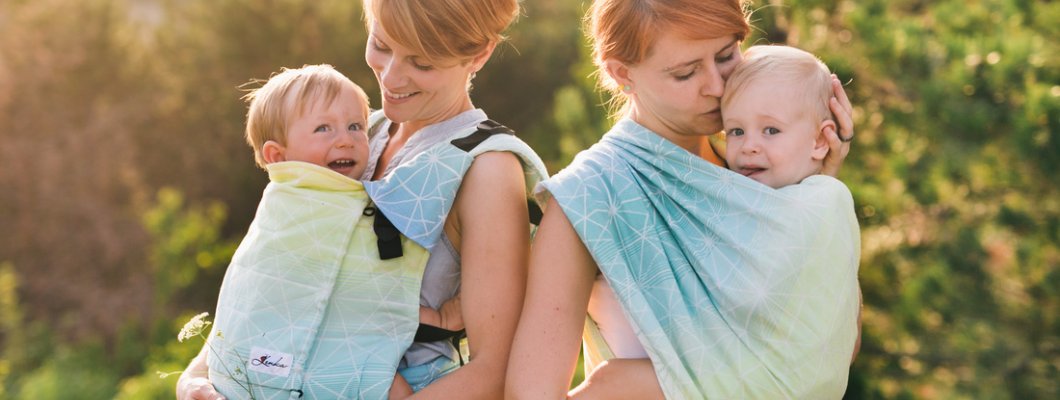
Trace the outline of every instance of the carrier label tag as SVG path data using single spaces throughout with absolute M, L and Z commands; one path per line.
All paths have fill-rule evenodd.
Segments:
M 248 370 L 283 377 L 287 377 L 290 373 L 293 360 L 292 355 L 283 352 L 265 349 L 258 347 L 252 347 L 248 364 Z

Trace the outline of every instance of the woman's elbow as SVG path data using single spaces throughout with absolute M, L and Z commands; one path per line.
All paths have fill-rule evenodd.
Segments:
M 507 371 L 507 357 L 490 357 L 483 355 L 479 355 L 479 357 L 473 357 L 471 362 L 464 367 L 472 370 L 472 374 L 475 378 L 473 384 L 480 388 L 482 392 L 489 395 L 485 398 L 495 399 L 503 397 L 506 384 L 505 382 Z

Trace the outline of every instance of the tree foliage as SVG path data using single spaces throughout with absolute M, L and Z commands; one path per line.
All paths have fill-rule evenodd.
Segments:
M 176 328 L 190 314 L 211 310 L 225 264 L 252 217 L 266 180 L 243 139 L 242 85 L 291 65 L 331 63 L 377 98 L 376 81 L 362 59 L 366 36 L 359 3 L 343 0 L 0 0 L 0 187 L 0 224 L 6 231 L 0 251 L 0 398 L 82 397 L 166 398 L 174 382 L 158 378 L 155 372 L 179 369 L 197 349 L 175 343 Z M 849 398 L 1050 398 L 1060 391 L 1060 194 L 1052 174 L 1060 163 L 1060 4 L 1043 0 L 863 0 L 762 0 L 754 3 L 752 43 L 786 43 L 817 53 L 843 80 L 855 106 L 856 141 L 840 177 L 854 192 L 862 234 L 861 281 L 865 297 L 863 349 L 852 370 Z M 473 81 L 473 102 L 528 140 L 555 173 L 608 129 L 607 96 L 596 90 L 588 44 L 579 26 L 586 2 L 540 0 L 523 2 L 524 12 L 492 59 Z

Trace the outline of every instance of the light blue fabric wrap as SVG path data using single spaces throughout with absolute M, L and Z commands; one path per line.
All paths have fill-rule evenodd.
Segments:
M 858 297 L 857 269 L 860 252 L 860 237 L 850 192 L 841 182 L 826 176 L 812 176 L 801 183 L 776 190 L 705 161 L 626 118 L 618 122 L 595 146 L 579 154 L 572 164 L 539 187 L 539 201 L 553 195 L 614 290 L 637 335 L 648 353 L 667 399 L 840 399 L 847 384 L 848 368 L 855 340 Z
M 528 196 L 539 181 L 547 177 L 547 170 L 538 155 L 524 142 L 514 135 L 498 134 L 491 136 L 468 153 L 450 144 L 451 140 L 471 135 L 475 130 L 471 130 L 454 132 L 449 139 L 418 154 L 394 169 L 380 180 L 364 182 L 365 189 L 374 203 L 406 237 L 429 249 L 438 241 L 443 232 L 444 223 L 452 206 L 464 175 L 477 155 L 487 152 L 498 151 L 510 152 L 518 156 L 522 164 Z M 382 118 L 382 112 L 376 112 L 372 118 Z

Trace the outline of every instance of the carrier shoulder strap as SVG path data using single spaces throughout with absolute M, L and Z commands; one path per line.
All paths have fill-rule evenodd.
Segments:
M 374 207 L 369 207 L 364 210 L 364 215 L 369 216 L 374 216 L 373 229 L 377 237 L 377 245 L 380 259 L 385 260 L 402 257 L 403 253 L 400 237 L 400 232 L 386 216 L 381 211 Z M 382 123 L 386 120 L 385 115 L 380 109 L 375 112 L 372 112 L 369 117 L 369 125 L 368 132 L 373 135 L 378 134 L 377 130 Z
M 515 135 L 513 130 L 495 121 L 488 119 L 479 124 L 474 132 L 466 136 L 452 140 L 451 144 L 465 152 L 469 153 L 479 145 L 494 135 L 500 134 Z M 458 344 L 459 340 L 466 336 L 466 330 L 452 331 L 421 323 L 414 338 L 414 342 L 434 342 L 444 340 L 452 340 L 454 344 Z M 542 211 L 535 201 L 527 199 L 530 222 L 536 226 L 541 222 Z
M 376 211 L 373 228 L 377 236 L 377 242 L 380 258 L 384 260 L 401 257 L 403 253 L 400 238 L 400 233 L 393 223 L 380 211 Z M 487 119 L 480 123 L 474 132 L 466 136 L 452 140 L 450 143 L 457 148 L 469 153 L 479 145 L 493 135 L 500 134 L 514 135 L 514 131 L 507 127 L 492 120 Z M 527 199 L 531 224 L 539 225 L 542 215 L 542 211 L 532 199 Z M 379 119 L 370 126 L 374 127 L 383 120 Z
M 493 120 L 487 119 L 479 124 L 477 130 L 473 133 L 464 137 L 452 140 L 450 143 L 456 147 L 466 152 L 470 152 L 480 144 L 494 135 L 499 134 L 515 135 L 514 131 L 507 127 Z M 530 222 L 534 225 L 539 225 L 543 214 L 541 209 L 536 202 L 528 197 L 527 202 Z

